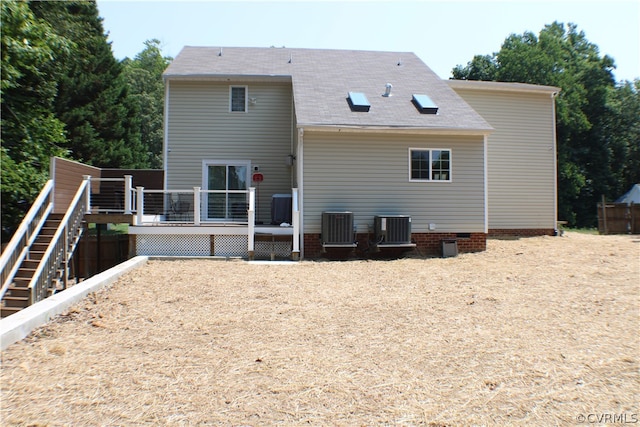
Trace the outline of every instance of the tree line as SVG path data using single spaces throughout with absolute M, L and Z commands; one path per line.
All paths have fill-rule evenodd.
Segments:
M 58 2 L 2 0 L 0 4 L 2 24 L 1 53 L 1 175 L 2 241 L 8 239 L 48 178 L 50 156 L 60 156 L 98 167 L 113 168 L 162 168 L 162 130 L 164 89 L 161 75 L 172 59 L 162 55 L 159 40 L 148 40 L 142 51 L 132 59 L 116 60 L 107 39 L 95 1 L 72 1 Z
M 558 219 L 567 220 L 571 226 L 592 227 L 597 225 L 597 203 L 604 196 L 609 201 L 614 200 L 636 183 L 640 183 L 640 80 L 616 82 L 613 76 L 614 59 L 606 55 L 601 56 L 598 47 L 588 41 L 584 33 L 578 30 L 576 25 L 555 22 L 544 27 L 538 35 L 528 32 L 508 36 L 497 53 L 489 55 L 476 55 L 465 66 L 459 65 L 452 70 L 453 79 L 459 79 L 516 82 L 555 86 L 561 88 L 556 105 L 557 154 L 558 158 Z
M 2 241 L 7 240 L 48 178 L 50 156 L 60 156 L 99 167 L 122 168 L 161 168 L 162 164 L 164 86 L 161 75 L 172 59 L 162 55 L 159 40 L 147 40 L 143 50 L 132 59 L 116 60 L 107 39 L 96 3 L 92 0 L 53 2 L 2 0 L 0 4 L 2 24 L 1 51 L 1 191 Z M 603 194 L 610 201 L 640 180 L 640 80 L 616 83 L 613 76 L 614 60 L 598 51 L 575 26 L 553 22 L 536 35 L 530 32 L 508 35 L 497 54 L 475 56 L 466 66 L 459 65 L 452 70 L 453 78 L 527 83 L 557 86 L 562 89 L 557 99 L 558 173 L 559 219 L 568 220 L 571 226 L 592 227 L 596 225 L 596 204 Z

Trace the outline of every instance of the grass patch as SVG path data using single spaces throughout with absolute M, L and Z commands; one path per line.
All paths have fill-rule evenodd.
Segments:
M 572 232 L 584 234 L 593 235 L 598 235 L 599 233 L 597 228 L 565 228 L 564 231 L 567 232 Z
M 88 227 L 88 231 L 89 235 L 97 235 L 97 226 L 102 226 L 101 235 L 109 235 L 128 234 L 128 224 L 98 224 L 90 223 Z

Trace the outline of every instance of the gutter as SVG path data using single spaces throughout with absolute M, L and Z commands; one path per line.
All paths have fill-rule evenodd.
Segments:
M 297 127 L 306 129 L 304 131 L 327 132 L 363 133 L 385 133 L 433 135 L 458 135 L 481 136 L 489 135 L 494 132 L 495 128 L 480 128 L 476 129 L 472 128 L 467 129 L 453 128 L 436 128 L 414 127 L 400 126 L 396 127 L 392 126 L 369 126 L 347 125 L 336 124 L 332 125 L 310 124 L 306 124 L 298 123 Z

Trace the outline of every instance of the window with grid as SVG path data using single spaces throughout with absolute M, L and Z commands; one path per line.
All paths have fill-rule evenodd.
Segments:
M 247 106 L 247 86 L 230 86 L 230 112 L 246 112 Z
M 410 159 L 409 163 L 410 175 L 410 181 L 443 181 L 447 182 L 451 181 L 451 150 L 447 149 L 410 149 Z

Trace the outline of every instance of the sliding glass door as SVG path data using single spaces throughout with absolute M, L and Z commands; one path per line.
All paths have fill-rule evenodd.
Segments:
M 246 221 L 247 217 L 248 196 L 247 192 L 249 180 L 249 162 L 243 163 L 236 162 L 232 163 L 206 163 L 204 168 L 206 176 L 205 175 L 206 200 L 204 204 L 206 207 L 206 216 L 207 220 L 227 220 Z

